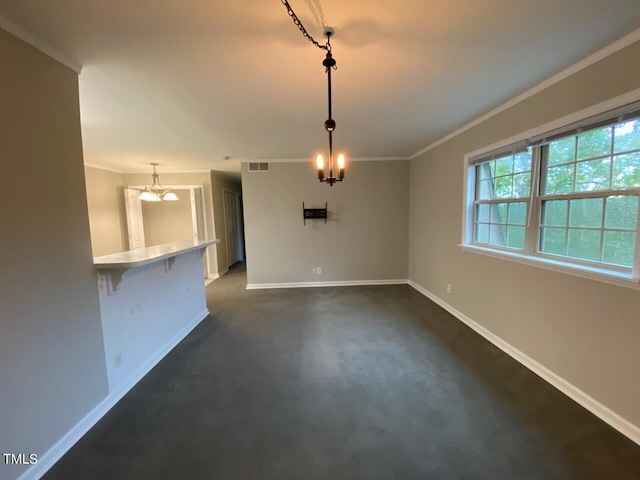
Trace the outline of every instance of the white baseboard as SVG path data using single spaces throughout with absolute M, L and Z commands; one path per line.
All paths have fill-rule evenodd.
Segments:
M 220 278 L 220 274 L 216 273 L 217 274 L 210 274 L 206 277 L 209 279 L 215 280 L 216 279 Z
M 161 349 L 135 372 L 131 376 L 120 388 L 111 393 L 70 430 L 44 454 L 38 458 L 38 462 L 27 469 L 23 474 L 19 476 L 17 480 L 36 480 L 40 478 L 69 450 L 128 392 L 205 318 L 210 314 L 207 308 L 186 326 Z
M 556 388 L 631 440 L 640 445 L 640 428 L 596 400 L 580 389 L 516 348 L 447 303 L 428 290 L 409 279 L 409 285 L 457 318 L 493 344 Z
M 408 284 L 409 280 L 407 279 L 389 279 L 387 280 L 367 280 L 345 281 L 308 282 L 278 283 L 247 284 L 246 288 L 247 290 L 258 289 L 271 289 L 294 288 L 326 287 L 349 286 L 387 285 Z

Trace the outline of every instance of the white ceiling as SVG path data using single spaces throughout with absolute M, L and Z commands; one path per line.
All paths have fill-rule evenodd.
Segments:
M 322 64 L 324 53 L 307 42 L 293 24 L 280 0 L 207 1 L 127 0 L 0 0 L 0 15 L 83 67 L 80 77 L 80 96 L 85 162 L 125 172 L 148 172 L 148 162 L 159 162 L 159 171 L 238 170 L 240 159 L 312 158 L 313 153 L 326 148 L 326 78 Z M 335 143 L 351 157 L 408 157 L 448 133 L 639 27 L 640 11 L 638 0 L 350 0 L 320 0 L 327 23 L 336 29 L 333 50 L 339 69 L 333 74 Z M 322 29 L 304 0 L 289 0 L 311 34 L 322 40 Z

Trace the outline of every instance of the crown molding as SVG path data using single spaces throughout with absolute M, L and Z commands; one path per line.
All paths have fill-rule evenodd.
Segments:
M 111 173 L 124 174 L 125 172 L 106 167 L 99 165 L 94 164 L 84 163 L 85 168 L 88 167 L 100 170 L 111 172 Z
M 281 158 L 259 159 L 239 159 L 240 163 L 305 163 L 312 162 L 312 157 L 305 158 Z M 393 156 L 391 157 L 360 157 L 348 158 L 348 162 L 380 161 L 409 161 L 411 157 Z
M 28 44 L 79 74 L 81 73 L 82 65 L 77 61 L 53 47 L 49 44 L 30 33 L 21 26 L 4 16 L 0 14 L 0 27 L 21 40 Z
M 552 76 L 526 91 L 516 96 L 488 112 L 413 154 L 408 158 L 412 160 L 432 149 L 433 149 L 453 138 L 502 112 L 530 97 L 540 92 L 611 55 L 640 40 L 640 27 L 625 36 L 558 73 Z

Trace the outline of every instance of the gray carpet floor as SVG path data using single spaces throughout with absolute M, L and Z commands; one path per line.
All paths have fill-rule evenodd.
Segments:
M 407 285 L 245 291 L 246 276 L 241 264 L 206 288 L 211 314 L 50 470 L 45 479 L 213 479 L 217 480 L 302 479 L 640 479 L 640 447 L 612 429 Z

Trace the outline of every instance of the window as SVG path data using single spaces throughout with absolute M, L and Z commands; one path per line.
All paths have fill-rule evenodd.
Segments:
M 640 110 L 634 109 L 602 115 L 475 157 L 469 160 L 469 189 L 465 245 L 517 257 L 608 274 L 624 278 L 638 278 L 638 217 L 640 186 Z

